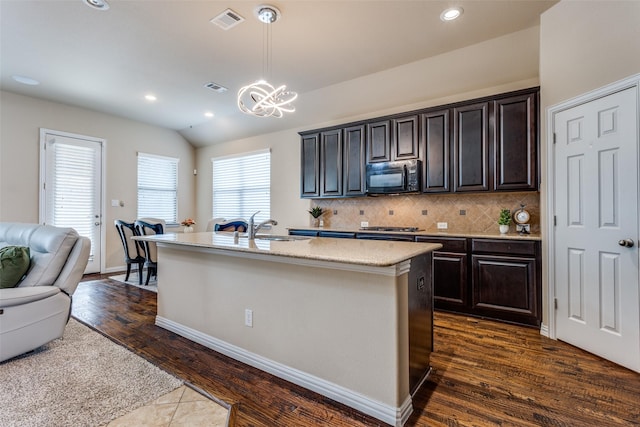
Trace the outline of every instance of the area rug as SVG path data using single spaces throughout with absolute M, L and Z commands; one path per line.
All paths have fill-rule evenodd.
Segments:
M 157 281 L 155 277 L 149 280 L 149 285 L 144 285 L 146 277 L 146 273 L 143 273 L 143 284 L 141 285 L 139 284 L 137 272 L 130 272 L 129 280 L 125 280 L 126 274 L 117 275 L 109 276 L 109 279 L 124 283 L 133 286 L 152 291 L 157 293 Z
M 0 424 L 13 427 L 26 426 L 101 426 L 150 402 L 182 386 L 182 381 L 163 371 L 145 360 L 77 321 L 70 318 L 63 337 L 22 356 L 0 363 L 0 375 L 2 386 L 2 404 L 0 408 Z

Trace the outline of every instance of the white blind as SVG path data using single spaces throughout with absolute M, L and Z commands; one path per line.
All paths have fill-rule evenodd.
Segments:
M 263 221 L 270 218 L 270 150 L 248 153 L 240 155 L 216 158 L 212 158 L 213 174 L 213 201 L 212 216 L 230 219 L 237 218 L 247 219 L 257 211 L 261 211 L 255 218 L 256 222 Z
M 151 154 L 138 153 L 138 218 L 155 218 L 164 219 L 167 224 L 177 224 L 177 199 L 178 165 L 179 159 L 173 158 L 150 155 Z
M 93 224 L 98 221 L 95 217 L 99 210 L 95 203 L 96 177 L 94 173 L 96 166 L 96 154 L 93 148 L 76 145 L 69 145 L 62 143 L 51 144 L 54 175 L 47 183 L 50 195 L 47 199 L 47 214 L 46 223 L 60 227 L 72 227 L 82 236 L 90 238 L 92 243 L 91 254 L 94 254 L 94 233 L 97 229 Z

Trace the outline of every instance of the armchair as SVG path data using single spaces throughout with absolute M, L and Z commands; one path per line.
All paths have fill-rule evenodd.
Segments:
M 74 229 L 35 224 L 9 223 L 0 223 L 0 247 L 11 246 L 25 246 L 30 249 L 31 259 L 30 266 L 24 278 L 13 288 L 0 289 L 0 362 L 32 350 L 62 336 L 71 312 L 71 297 L 77 287 L 86 267 L 89 258 L 91 242 L 88 238 L 80 236 Z

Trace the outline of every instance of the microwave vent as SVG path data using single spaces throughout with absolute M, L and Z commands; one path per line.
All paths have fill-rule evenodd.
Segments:
M 228 30 L 246 20 L 244 18 L 234 11 L 230 9 L 226 9 L 225 11 L 210 20 L 210 22 L 218 26 L 224 30 Z

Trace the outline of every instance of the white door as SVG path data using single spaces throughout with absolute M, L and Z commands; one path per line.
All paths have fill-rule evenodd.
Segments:
M 640 372 L 640 309 L 638 255 L 638 125 L 637 88 L 629 88 L 554 114 L 555 152 L 555 247 L 556 337 L 626 367 Z
M 41 134 L 41 178 L 40 219 L 41 223 L 63 227 L 73 227 L 80 235 L 88 237 L 91 241 L 91 249 L 89 261 L 84 273 L 93 273 L 100 272 L 101 261 L 102 235 L 102 151 L 104 140 L 42 129 Z

